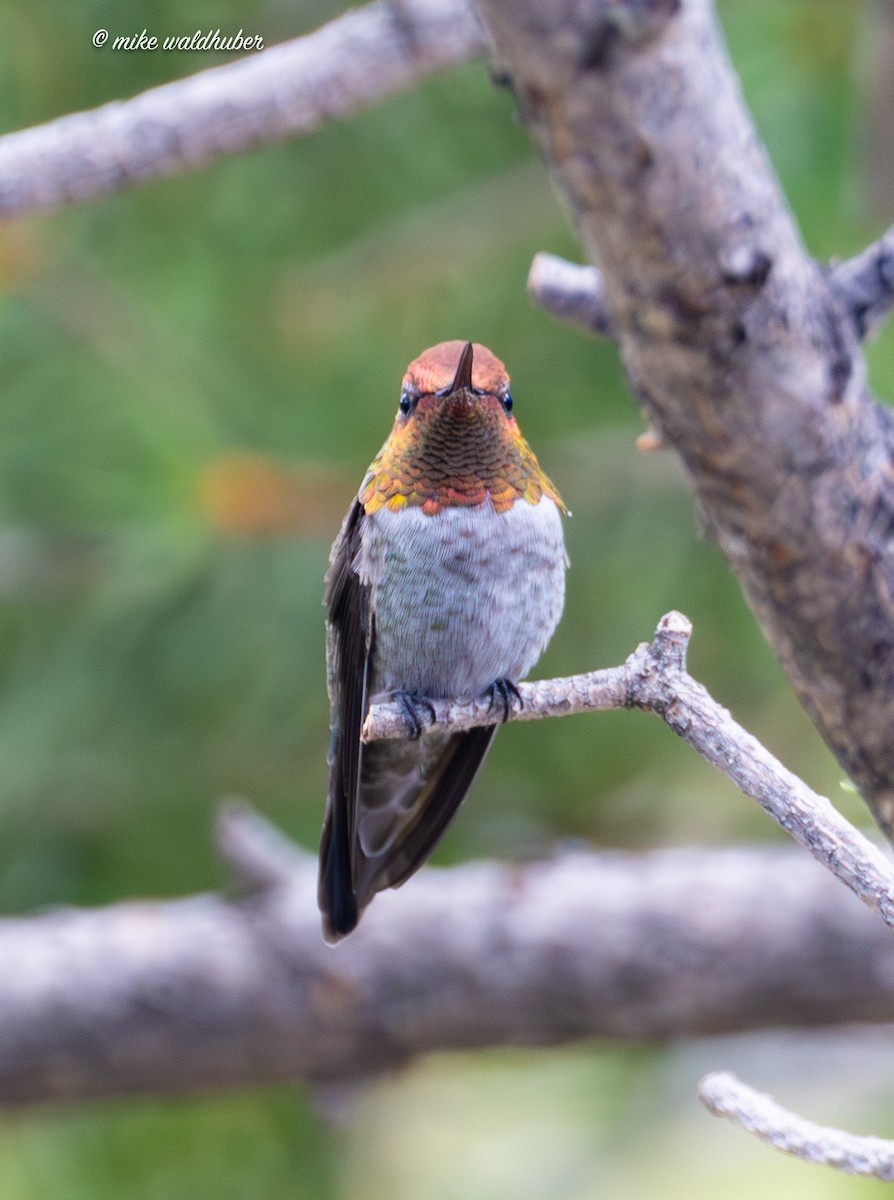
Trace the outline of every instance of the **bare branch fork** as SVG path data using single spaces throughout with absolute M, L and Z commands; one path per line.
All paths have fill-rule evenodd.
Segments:
M 692 630 L 690 620 L 676 611 L 662 617 L 652 642 L 640 644 L 623 665 L 586 674 L 518 685 L 519 697 L 509 697 L 507 720 L 528 720 L 621 708 L 638 708 L 654 712 L 701 755 L 756 801 L 797 841 L 894 929 L 894 866 L 883 852 L 841 816 L 828 799 L 816 793 L 789 771 L 735 721 L 686 670 L 686 654 Z M 474 699 L 430 700 L 420 707 L 419 719 L 424 728 L 434 723 L 457 730 L 502 722 L 503 709 L 485 696 Z M 407 736 L 406 719 L 399 703 L 381 702 L 371 707 L 364 729 L 364 740 Z
M 632 389 L 661 440 L 678 451 L 692 481 L 708 531 L 716 538 L 810 715 L 887 830 L 894 827 L 894 531 L 894 418 L 870 396 L 858 341 L 891 305 L 891 234 L 853 262 L 824 271 L 807 254 L 742 100 L 709 0 L 567 0 L 547 7 L 537 0 L 479 0 L 498 70 L 513 86 L 521 118 L 534 137 L 598 273 L 553 266 L 546 282 L 543 259 L 535 270 L 534 294 L 550 293 L 552 307 L 585 313 L 587 323 L 610 330 L 619 347 Z

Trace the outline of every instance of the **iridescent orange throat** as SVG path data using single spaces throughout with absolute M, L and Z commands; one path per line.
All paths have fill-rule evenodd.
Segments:
M 519 499 L 536 505 L 545 494 L 564 510 L 564 505 L 553 484 L 541 470 L 536 457 L 521 434 L 514 418 L 506 414 L 497 396 L 456 393 L 445 398 L 430 395 L 422 396 L 411 416 L 397 418 L 390 437 L 368 470 L 358 497 L 368 514 L 385 507 L 393 511 L 416 505 L 430 516 L 450 507 L 472 507 L 490 501 L 497 512 L 507 511 Z

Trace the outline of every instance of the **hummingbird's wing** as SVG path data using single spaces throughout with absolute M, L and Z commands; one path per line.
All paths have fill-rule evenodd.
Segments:
M 331 708 L 327 805 L 320 850 L 319 905 L 323 915 L 325 937 L 333 942 L 354 928 L 359 916 L 352 876 L 352 851 L 361 757 L 360 734 L 368 706 L 368 687 L 373 636 L 368 590 L 353 568 L 360 538 L 360 524 L 364 511 L 359 501 L 354 501 L 334 546 L 327 575 L 324 601 L 328 611 L 327 671 Z
M 360 734 L 368 710 L 371 667 L 375 638 L 369 591 L 354 568 L 364 511 L 358 500 L 351 509 L 334 546 L 326 582 L 325 601 L 328 611 L 328 675 L 332 710 L 327 807 L 320 852 L 319 901 L 327 940 L 334 942 L 351 931 L 375 892 L 404 883 L 426 860 L 464 798 L 489 748 L 497 727 L 481 727 L 453 734 L 434 728 L 415 739 L 387 740 L 364 746 Z

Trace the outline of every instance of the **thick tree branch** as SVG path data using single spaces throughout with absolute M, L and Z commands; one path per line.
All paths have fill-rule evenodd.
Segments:
M 843 272 L 834 282 L 807 256 L 745 109 L 708 0 L 558 0 L 479 0 L 495 46 L 496 68 L 513 83 L 522 118 L 536 139 L 602 280 L 606 301 L 633 391 L 666 442 L 677 448 L 692 477 L 700 507 L 808 710 L 888 831 L 894 828 L 894 462 L 894 421 L 868 394 L 851 301 L 842 300 Z
M 121 904 L 95 911 L 68 910 L 0 922 L 0 1105 L 149 1093 L 175 1093 L 293 1079 L 319 1082 L 360 1079 L 430 1051 L 510 1044 L 549 1045 L 587 1037 L 637 1040 L 758 1028 L 894 1020 L 894 943 L 885 927 L 800 852 L 783 849 L 663 851 L 649 855 L 572 853 L 549 862 L 510 867 L 481 863 L 446 871 L 426 870 L 408 888 L 380 896 L 355 934 L 334 951 L 321 941 L 316 900 L 316 862 L 286 847 L 262 822 L 230 809 L 221 831 L 230 861 L 249 864 L 245 892 L 230 901 L 215 896 Z
M 151 90 L 131 99 L 66 117 L 0 138 L 0 216 L 12 216 L 83 200 L 206 163 L 217 157 L 288 136 L 309 133 L 325 122 L 345 116 L 415 84 L 428 75 L 482 54 L 485 43 L 481 27 L 469 0 L 376 0 L 367 7 L 353 10 L 310 35 Z
M 517 697 L 509 698 L 506 719 L 526 720 L 627 707 L 642 708 L 656 713 L 702 756 L 751 797 L 801 845 L 894 928 L 894 864 L 839 813 L 829 801 L 792 774 L 730 716 L 686 670 L 686 656 L 692 624 L 681 614 L 673 611 L 662 618 L 652 642 L 640 644 L 623 665 L 572 677 L 519 684 Z M 486 696 L 473 699 L 433 700 L 420 707 L 419 722 L 424 727 L 437 723 L 457 730 L 498 723 L 504 719 L 503 709 Z M 364 729 L 364 740 L 407 736 L 406 719 L 399 704 L 383 702 L 371 707 Z
M 814 1164 L 830 1166 L 849 1174 L 868 1176 L 887 1181 L 894 1180 L 894 1142 L 871 1136 L 856 1135 L 831 1127 L 819 1125 L 784 1108 L 767 1095 L 752 1088 L 727 1072 L 716 1072 L 704 1077 L 699 1088 L 699 1098 L 712 1113 L 729 1119 L 774 1148 Z

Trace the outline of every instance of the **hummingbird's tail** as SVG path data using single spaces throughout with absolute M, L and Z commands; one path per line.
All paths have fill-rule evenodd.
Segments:
M 356 927 L 360 915 L 352 883 L 347 831 L 336 830 L 334 815 L 327 814 L 320 849 L 320 866 L 318 900 L 323 919 L 323 936 L 328 943 L 334 944 L 349 933 Z
M 359 795 L 350 820 L 347 805 L 339 794 L 330 797 L 321 846 L 319 897 L 325 939 L 332 944 L 351 932 L 376 892 L 401 885 L 424 863 L 440 839 L 465 796 L 490 747 L 497 725 L 448 734 L 440 730 L 426 732 L 416 740 L 382 741 L 361 748 Z

